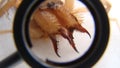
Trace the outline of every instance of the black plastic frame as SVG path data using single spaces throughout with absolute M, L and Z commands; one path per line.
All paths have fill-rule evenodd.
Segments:
M 97 62 L 104 52 L 106 48 L 109 38 L 109 23 L 106 11 L 105 10 L 99 0 L 79 0 L 87 6 L 94 18 L 95 22 L 95 28 L 96 28 L 94 41 L 93 42 L 90 48 L 85 55 L 84 55 L 76 60 L 72 62 L 64 63 L 58 63 L 49 61 L 48 60 L 46 64 L 44 64 L 46 63 L 37 58 L 31 53 L 28 45 L 32 46 L 31 45 L 31 43 L 29 37 L 29 28 L 28 30 L 29 24 L 29 20 L 32 13 L 37 6 L 43 1 L 45 0 L 23 0 L 23 1 L 18 10 L 17 11 L 15 18 L 13 27 L 15 43 L 16 43 L 16 46 L 20 54 L 25 61 L 32 67 L 38 68 L 55 67 L 62 67 L 69 68 L 86 67 L 90 67 L 92 66 Z

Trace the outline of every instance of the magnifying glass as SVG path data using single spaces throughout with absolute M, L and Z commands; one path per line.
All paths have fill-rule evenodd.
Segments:
M 17 11 L 14 22 L 14 29 L 13 27 L 14 33 L 14 37 L 17 49 L 23 59 L 32 67 L 44 68 L 47 67 L 60 67 L 67 68 L 86 67 L 90 67 L 94 65 L 99 59 L 102 55 L 106 48 L 109 37 L 109 24 L 106 12 L 101 3 L 97 0 L 91 0 L 93 1 L 85 0 L 74 0 L 74 2 L 69 2 L 73 0 L 68 0 L 68 2 L 64 0 L 24 0 L 21 4 Z

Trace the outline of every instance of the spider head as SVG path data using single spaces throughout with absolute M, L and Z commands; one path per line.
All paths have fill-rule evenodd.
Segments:
M 62 1 L 50 1 L 52 2 L 48 2 L 47 5 L 48 8 L 55 9 L 60 7 L 64 4 L 63 3 Z

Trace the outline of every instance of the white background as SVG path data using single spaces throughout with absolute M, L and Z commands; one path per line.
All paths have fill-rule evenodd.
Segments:
M 110 38 L 108 44 L 108 46 L 104 54 L 101 58 L 93 67 L 94 68 L 120 68 L 120 41 L 119 43 L 120 39 L 120 13 L 119 15 L 120 9 L 118 7 L 120 6 L 119 4 L 119 0 L 113 1 L 115 0 L 109 0 L 112 5 L 112 7 L 109 13 L 110 21 Z M 0 37 L 0 61 L 12 53 L 16 51 L 16 48 L 15 48 L 13 40 L 12 35 L 11 33 L 6 33 L 8 34 L 1 34 Z M 10 20 L 11 16 L 10 18 L 9 16 L 7 20 L 4 19 L 7 17 L 7 14 L 5 15 L 1 18 L 0 19 L 0 30 L 10 30 L 12 29 L 12 25 L 11 23 L 12 21 Z M 12 68 L 29 68 L 29 66 L 24 62 L 20 62 L 20 63 L 13 66 Z M 14 11 L 14 8 L 12 10 L 8 10 L 11 11 L 9 12 Z M 7 22 L 7 24 L 4 23 Z

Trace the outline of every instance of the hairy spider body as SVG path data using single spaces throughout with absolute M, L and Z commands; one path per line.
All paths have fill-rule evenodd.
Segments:
M 40 35 L 41 39 L 43 37 L 49 37 L 51 40 L 53 44 L 54 50 L 57 55 L 57 56 L 61 57 L 60 56 L 58 53 L 57 48 L 58 50 L 57 45 L 56 35 L 58 35 L 58 34 L 62 36 L 69 41 L 70 44 L 76 52 L 78 52 L 77 47 L 76 49 L 75 44 L 73 40 L 74 39 L 73 36 L 73 31 L 76 30 L 81 32 L 85 32 L 86 33 L 90 36 L 89 32 L 83 27 L 80 24 L 75 16 L 69 11 L 67 9 L 62 2 L 63 1 L 57 0 L 53 1 L 55 0 L 52 1 L 45 4 L 47 6 L 44 6 L 46 8 L 40 7 L 42 6 L 44 5 L 40 5 L 40 6 L 33 14 L 32 19 L 31 17 L 31 21 L 34 21 L 31 23 L 35 22 L 33 23 L 36 24 L 37 28 L 35 28 L 37 29 L 33 28 L 35 30 L 30 30 L 31 32 L 31 38 L 32 36 L 32 31 L 38 32 L 42 33 Z M 33 25 L 31 25 L 31 27 L 35 26 Z

